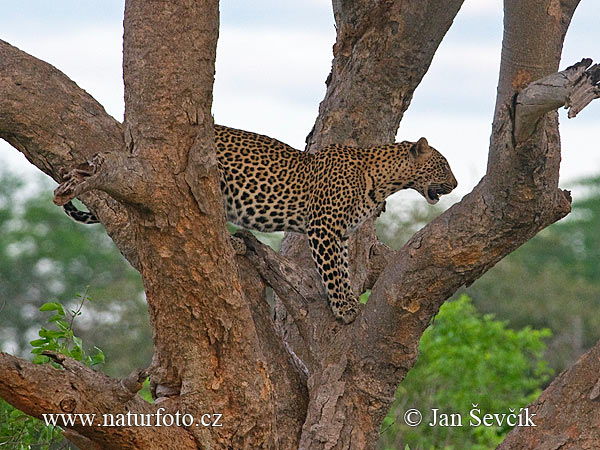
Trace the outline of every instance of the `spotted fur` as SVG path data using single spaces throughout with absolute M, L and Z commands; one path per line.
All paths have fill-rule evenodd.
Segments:
M 381 211 L 388 196 L 401 189 L 412 188 L 421 193 L 430 204 L 436 203 L 440 196 L 453 190 L 458 185 L 446 159 L 422 138 L 415 142 L 405 142 L 366 148 L 356 148 L 333 144 L 312 155 L 299 151 L 277 140 L 262 135 L 217 125 L 215 131 L 218 165 L 221 178 L 221 188 L 228 221 L 240 226 L 265 232 L 292 231 L 306 234 L 313 257 L 327 292 L 329 303 L 335 317 L 346 323 L 353 321 L 358 311 L 358 301 L 350 286 L 348 271 L 348 236 L 369 218 Z M 65 208 L 67 214 L 76 220 L 82 219 L 88 223 L 97 220 L 93 214 Z
M 99 223 L 98 219 L 93 213 L 79 210 L 73 203 L 69 201 L 69 202 L 63 205 L 63 210 L 69 217 L 78 222 L 86 224 L 94 224 Z

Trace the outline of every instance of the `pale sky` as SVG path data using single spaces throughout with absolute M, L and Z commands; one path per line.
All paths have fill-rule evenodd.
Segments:
M 324 82 L 330 70 L 335 32 L 330 0 L 222 0 L 213 112 L 217 123 L 269 135 L 300 149 L 304 149 L 304 138 L 312 127 L 325 91 Z M 397 140 L 415 140 L 422 136 L 447 157 L 459 182 L 458 195 L 462 196 L 471 190 L 485 172 L 498 72 L 502 33 L 502 0 L 467 0 L 435 56 L 431 68 L 416 91 L 411 105 L 400 126 Z M 17 0 L 2 2 L 0 18 L 0 38 L 57 67 L 93 96 L 118 120 L 123 118 L 122 47 L 123 0 L 61 0 Z M 597 142 L 600 129 L 600 100 L 586 108 L 576 119 L 568 120 L 561 111 L 561 133 L 563 146 L 562 183 L 565 188 L 575 178 L 600 173 L 600 153 Z M 567 36 L 561 69 L 586 56 L 600 62 L 600 1 L 582 0 Z M 0 164 L 23 174 L 37 171 L 15 150 L 0 139 Z M 420 197 L 415 192 L 401 192 L 394 197 L 396 202 L 408 201 Z M 457 200 L 457 196 L 441 201 L 443 207 Z

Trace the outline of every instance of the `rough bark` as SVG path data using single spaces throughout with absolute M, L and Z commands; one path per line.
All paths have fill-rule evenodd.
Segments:
M 355 235 L 351 248 L 353 287 L 357 292 L 373 287 L 371 298 L 354 324 L 344 326 L 334 321 L 325 302 L 323 287 L 300 236 L 287 237 L 280 256 L 246 233 L 240 234 L 247 246 L 246 255 L 235 258 L 227 236 L 218 183 L 210 112 L 218 18 L 217 0 L 179 2 L 127 0 L 125 13 L 124 64 L 126 110 L 124 125 L 118 124 L 92 99 L 56 69 L 0 41 L 0 135 L 25 154 L 33 164 L 62 183 L 54 198 L 59 204 L 79 194 L 99 216 L 120 249 L 143 276 L 154 334 L 155 354 L 149 372 L 161 407 L 198 416 L 207 412 L 223 413 L 224 427 L 158 430 L 74 428 L 73 441 L 120 442 L 127 448 L 171 448 L 187 448 L 251 448 L 362 449 L 375 447 L 380 424 L 394 397 L 395 389 L 416 360 L 419 338 L 441 305 L 459 286 L 470 283 L 537 232 L 570 212 L 570 196 L 558 188 L 560 148 L 555 109 L 566 103 L 576 112 L 598 93 L 597 68 L 582 64 L 556 75 L 562 42 L 578 0 L 507 0 L 502 63 L 487 175 L 471 193 L 418 233 L 401 250 L 393 251 L 378 242 L 370 222 Z M 338 32 L 332 71 L 317 121 L 307 140 L 310 152 L 332 142 L 365 146 L 391 141 L 414 92 L 463 0 L 414 2 L 357 0 L 333 1 Z M 0 355 L 0 395 L 32 415 L 60 411 L 61 404 L 49 386 L 61 386 L 61 399 L 76 395 L 77 412 L 107 412 L 126 407 L 137 413 L 153 408 L 128 395 L 119 395 L 120 383 L 64 359 L 62 372 Z M 271 286 L 280 299 L 272 313 L 265 299 L 264 286 Z
M 572 367 L 560 374 L 542 394 L 539 398 L 528 407 L 529 415 L 534 418 L 535 427 L 519 427 L 514 429 L 497 449 L 537 449 L 590 450 L 600 448 L 600 341 L 596 346 L 582 356 Z
M 62 355 L 53 355 L 53 359 L 61 364 L 64 370 L 59 370 L 50 365 L 37 365 L 4 353 L 0 352 L 0 393 L 5 400 L 16 405 L 23 411 L 33 416 L 40 417 L 44 414 L 60 413 L 75 414 L 96 414 L 95 423 L 101 423 L 103 414 L 126 414 L 128 410 L 143 414 L 152 414 L 156 412 L 157 406 L 149 404 L 136 395 L 141 386 L 131 389 L 126 381 L 112 379 L 77 362 Z M 194 449 L 198 447 L 191 436 L 185 429 L 176 427 L 91 427 L 78 424 L 72 430 L 105 449 L 138 449 L 142 448 L 165 449 Z
M 103 107 L 88 94 L 54 67 L 27 54 L 0 39 L 0 136 L 21 152 L 34 165 L 58 182 L 62 181 L 60 171 L 77 165 L 108 149 L 121 149 L 124 144 L 121 124 L 106 113 Z M 126 211 L 120 204 L 101 191 L 85 193 L 80 199 L 104 222 L 107 231 L 121 252 L 134 268 L 139 268 L 135 240 Z
M 592 59 L 583 59 L 582 61 L 562 71 L 547 76 L 530 84 L 518 94 L 515 103 L 515 140 L 521 142 L 530 137 L 534 132 L 539 119 L 546 113 L 563 106 L 569 109 L 568 117 L 572 118 L 593 100 L 600 97 L 600 88 L 597 84 L 600 80 L 600 65 L 596 64 L 591 67 Z
M 149 307 L 155 350 L 150 372 L 154 383 L 178 394 L 173 398 L 178 407 L 197 416 L 210 411 L 222 413 L 227 427 L 191 430 L 200 445 L 208 447 L 227 446 L 252 448 L 272 447 L 273 425 L 272 390 L 249 307 L 244 298 L 225 224 L 216 165 L 211 111 L 215 53 L 218 30 L 218 4 L 217 0 L 172 2 L 168 1 L 149 2 L 132 0 L 126 2 L 124 26 L 125 140 L 127 151 L 152 170 L 142 175 L 149 182 L 145 194 L 131 210 L 135 219 L 136 239 L 144 243 L 139 250 L 140 267 Z
M 154 332 L 155 354 L 149 371 L 159 396 L 169 394 L 162 404 L 170 410 L 199 416 L 208 412 L 220 412 L 230 426 L 215 428 L 192 427 L 189 431 L 200 447 L 229 446 L 252 448 L 273 447 L 273 391 L 248 303 L 245 300 L 225 226 L 216 172 L 211 112 L 214 60 L 218 26 L 218 2 L 127 2 L 125 13 L 124 64 L 126 95 L 126 114 L 123 128 L 111 118 L 91 98 L 55 69 L 3 43 L 2 78 L 2 136 L 28 154 L 31 161 L 59 180 L 59 172 L 69 169 L 96 154 L 92 171 L 67 173 L 73 189 L 64 189 L 57 201 L 62 202 L 75 192 L 98 188 L 122 202 L 120 209 L 129 219 L 129 245 L 133 244 L 136 252 L 133 259 L 143 278 Z M 93 430 L 85 430 L 81 433 L 94 441 Z M 104 222 L 112 219 L 97 211 Z
M 360 448 L 372 446 L 375 441 L 379 425 L 392 400 L 396 388 L 416 359 L 419 338 L 442 303 L 463 284 L 470 284 L 504 256 L 532 237 L 540 230 L 566 215 L 570 210 L 570 196 L 557 188 L 560 151 L 556 117 L 538 114 L 535 121 L 542 123 L 531 138 L 524 142 L 514 142 L 512 99 L 527 83 L 517 84 L 524 75 L 529 83 L 557 69 L 565 33 L 577 2 L 528 2 L 527 8 L 518 2 L 506 4 L 507 26 L 503 64 L 487 175 L 472 193 L 418 233 L 399 251 L 392 255 L 384 251 L 390 262 L 379 276 L 364 312 L 353 325 L 337 330 L 335 326 L 318 325 L 329 331 L 317 337 L 326 356 L 317 367 L 312 367 L 309 385 L 310 403 L 301 443 L 302 448 Z M 351 115 L 336 117 L 339 121 L 359 124 L 341 126 L 343 138 L 333 133 L 333 140 L 350 143 L 357 130 L 374 115 L 367 95 L 362 108 L 350 109 Z M 363 95 L 358 83 L 349 85 L 344 93 L 344 83 L 335 84 L 335 75 L 328 86 L 328 97 L 332 92 L 344 99 Z M 374 245 L 370 239 L 362 240 L 360 234 L 357 240 L 355 254 L 369 254 Z M 356 39 L 352 36 L 348 44 L 338 40 L 348 39 L 339 25 L 337 48 L 351 48 Z M 301 253 L 301 244 L 297 240 L 287 243 L 287 254 Z M 295 348 L 307 345 L 288 328 L 286 335 L 294 338 Z M 323 134 L 335 129 L 335 119 L 328 115 L 328 128 L 320 127 Z M 377 131 L 387 123 L 376 119 L 368 128 Z M 524 27 L 519 24 L 532 17 L 540 18 Z M 369 269 L 369 265 L 355 258 L 355 264 Z M 352 73 L 352 62 L 346 62 L 345 70 Z M 355 271 L 355 278 L 372 279 Z M 315 314 L 312 323 L 323 315 Z M 394 97 L 390 95 L 384 101 L 391 102 Z M 351 55 L 360 54 L 357 48 Z M 307 360 L 315 359 L 309 353 Z

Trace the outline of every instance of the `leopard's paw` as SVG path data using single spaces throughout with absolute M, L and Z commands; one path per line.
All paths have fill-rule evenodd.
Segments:
M 234 249 L 236 255 L 245 255 L 246 253 L 247 248 L 245 243 L 243 239 L 235 236 L 231 236 L 231 242 Z
M 356 298 L 340 300 L 330 304 L 333 313 L 336 318 L 341 321 L 345 324 L 349 324 L 355 320 L 359 312 L 360 308 L 360 304 Z

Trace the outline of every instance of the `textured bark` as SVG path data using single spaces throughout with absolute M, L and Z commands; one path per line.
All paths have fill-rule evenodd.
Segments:
M 573 450 L 590 450 L 600 448 L 600 341 L 596 346 L 582 356 L 571 368 L 560 374 L 542 394 L 539 398 L 528 407 L 529 415 L 536 414 L 534 418 L 535 427 L 520 427 L 513 430 L 498 448 L 502 450 L 509 449 L 550 449 Z
M 600 80 L 600 65 L 596 64 L 590 67 L 592 59 L 583 59 L 582 61 L 560 72 L 551 74 L 530 84 L 518 94 L 515 103 L 516 114 L 515 119 L 515 140 L 521 142 L 530 137 L 534 132 L 539 119 L 546 113 L 563 106 L 569 109 L 568 117 L 572 118 L 593 100 L 600 97 L 600 88 L 598 84 Z
M 108 377 L 62 355 L 54 355 L 53 358 L 63 366 L 64 370 L 60 371 L 49 365 L 37 365 L 4 353 L 0 352 L 0 393 L 3 399 L 15 405 L 28 414 L 39 417 L 43 414 L 77 413 L 96 414 L 95 422 L 100 423 L 102 414 L 121 414 L 132 411 L 142 414 L 154 414 L 157 407 L 142 400 L 136 393 L 140 386 L 133 390 L 127 389 L 128 384 Z M 105 449 L 139 449 L 143 448 L 164 449 L 193 449 L 198 447 L 188 432 L 184 429 L 176 427 L 90 427 L 79 424 L 73 428 L 75 432 Z M 79 437 L 80 444 L 84 439 Z
M 57 181 L 61 181 L 60 171 L 81 163 L 108 149 L 122 149 L 124 144 L 121 124 L 106 113 L 103 107 L 88 94 L 54 67 L 27 54 L 0 39 L 0 136 L 21 152 L 32 164 Z M 104 222 L 107 231 L 121 252 L 134 267 L 139 268 L 136 243 L 126 211 L 120 204 L 102 192 L 95 191 L 84 194 L 80 199 Z
M 361 317 L 353 325 L 339 329 L 334 325 L 325 325 L 326 317 L 317 312 L 309 322 L 322 321 L 317 327 L 329 331 L 317 337 L 326 356 L 312 369 L 308 382 L 310 402 L 301 442 L 302 448 L 364 448 L 374 445 L 380 424 L 392 400 L 396 387 L 416 360 L 419 338 L 443 302 L 462 285 L 471 283 L 503 257 L 525 242 L 546 226 L 565 216 L 570 210 L 570 196 L 558 189 L 558 172 L 560 153 L 557 123 L 554 115 L 544 116 L 542 111 L 535 118 L 541 124 L 529 140 L 516 144 L 513 138 L 512 97 L 529 83 L 556 70 L 565 33 L 577 2 L 537 2 L 506 3 L 507 26 L 499 91 L 487 175 L 471 194 L 414 236 L 400 251 L 391 253 L 375 244 L 369 229 L 361 231 L 355 243 L 355 255 L 380 254 L 388 263 L 375 283 L 371 297 Z M 382 119 L 377 113 L 396 101 L 393 95 L 371 99 L 359 81 L 345 83 L 350 74 L 336 83 L 336 59 L 348 75 L 365 66 L 360 63 L 360 41 L 354 33 L 345 33 L 340 21 L 345 12 L 343 3 L 337 11 L 338 29 L 337 49 L 353 49 L 345 53 L 355 59 L 349 61 L 337 52 L 327 94 L 309 142 L 341 142 L 365 145 L 379 143 L 369 136 L 378 135 L 385 139 L 396 124 Z M 354 257 L 354 282 L 378 278 L 367 269 L 383 267 L 380 255 L 374 265 Z M 294 334 L 293 325 L 281 325 L 299 355 L 305 347 L 315 347 L 314 342 L 306 343 L 302 334 Z M 302 241 L 295 236 L 285 244 L 286 255 L 302 254 Z M 329 111 L 336 107 L 327 103 L 337 96 L 350 113 L 335 115 Z M 419 74 L 419 63 L 400 59 L 407 69 Z M 363 100 L 353 109 L 351 99 L 361 96 Z M 385 48 L 386 33 L 382 33 L 380 45 Z M 391 85 L 379 79 L 373 86 Z M 529 82 L 519 85 L 520 76 L 525 76 Z M 376 77 L 380 72 L 371 68 L 370 75 Z M 369 35 L 368 26 L 357 28 Z M 431 51 L 436 48 L 428 35 Z M 310 351 L 306 360 L 315 360 Z M 361 136 L 363 126 L 370 131 Z M 530 23 L 524 28 L 519 21 Z M 407 78 L 419 80 L 419 75 Z M 552 105 L 546 111 L 560 106 Z
M 110 448 L 246 448 L 363 449 L 375 447 L 380 425 L 394 397 L 396 388 L 416 360 L 419 338 L 443 302 L 462 285 L 470 283 L 510 252 L 570 211 L 570 195 L 558 188 L 560 146 L 555 109 L 566 103 L 575 113 L 598 95 L 597 68 L 580 65 L 556 75 L 563 39 L 578 0 L 506 0 L 503 54 L 487 175 L 471 193 L 410 239 L 403 248 L 395 252 L 377 241 L 371 221 L 358 231 L 351 244 L 352 283 L 356 293 L 372 287 L 372 297 L 352 325 L 337 324 L 326 305 L 324 289 L 300 235 L 287 236 L 280 256 L 246 233 L 239 234 L 247 246 L 246 255 L 234 257 L 226 229 L 216 170 L 211 109 L 218 13 L 217 0 L 171 2 L 127 0 L 125 13 L 124 62 L 126 112 L 123 126 L 107 115 L 101 106 L 56 69 L 0 41 L 0 136 L 24 153 L 33 164 L 62 183 L 54 198 L 59 204 L 79 194 L 99 216 L 118 247 L 143 276 L 154 334 L 155 355 L 148 371 L 161 406 L 197 417 L 204 413 L 223 413 L 223 428 L 76 428 L 68 434 L 73 441 Z M 333 1 L 338 33 L 331 76 L 315 125 L 307 140 L 309 152 L 332 142 L 366 146 L 392 141 L 405 109 L 463 1 Z M 62 358 L 63 372 L 0 354 L 0 395 L 32 415 L 64 411 L 65 399 L 74 399 L 76 412 L 151 411 L 155 408 L 133 397 L 135 380 L 116 381 Z M 516 431 L 506 445 L 519 448 L 518 442 L 547 442 L 555 427 L 570 445 L 596 443 L 598 428 L 571 428 L 564 413 L 551 420 L 549 405 L 587 395 L 586 408 L 597 401 L 599 388 L 591 375 L 598 362 L 597 350 L 583 359 L 544 394 L 539 411 L 545 415 L 543 430 Z M 278 297 L 273 312 L 266 301 L 265 286 L 271 286 Z
M 136 228 L 136 239 L 144 244 L 139 249 L 140 267 L 146 293 L 154 336 L 155 351 L 150 372 L 160 394 L 165 389 L 178 394 L 174 399 L 178 407 L 198 417 L 209 410 L 223 414 L 225 427 L 208 429 L 200 427 L 191 431 L 199 442 L 205 447 L 225 446 L 259 448 L 273 446 L 274 409 L 271 405 L 273 394 L 249 306 L 245 300 L 226 228 L 216 167 L 211 111 L 215 53 L 218 30 L 218 4 L 217 0 L 172 2 L 131 0 L 126 3 L 124 25 L 125 141 L 128 152 L 152 170 L 142 175 L 149 182 L 146 192 L 131 209 Z
M 218 1 L 147 2 L 127 1 L 125 13 L 124 60 L 126 113 L 123 127 L 105 114 L 101 107 L 57 70 L 22 53 L 6 44 L 2 44 L 2 91 L 2 137 L 32 155 L 28 159 L 58 179 L 59 173 L 97 154 L 95 171 L 74 182 L 75 191 L 79 188 L 103 190 L 121 201 L 132 234 L 128 238 L 135 246 L 135 265 L 142 274 L 154 332 L 155 354 L 149 372 L 158 395 L 170 395 L 162 403 L 168 410 L 189 413 L 198 418 L 205 413 L 222 413 L 226 426 L 215 428 L 193 427 L 188 431 L 200 447 L 272 448 L 274 420 L 273 391 L 248 303 L 245 299 L 227 234 L 216 172 L 211 111 L 215 50 L 218 31 Z M 81 434 L 95 441 L 92 430 L 81 430 Z M 84 137 L 79 141 L 71 141 L 81 130 Z M 101 220 L 111 219 L 99 213 Z

